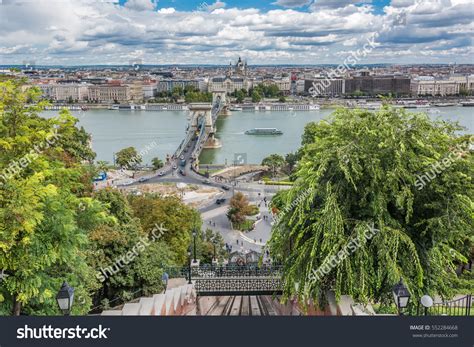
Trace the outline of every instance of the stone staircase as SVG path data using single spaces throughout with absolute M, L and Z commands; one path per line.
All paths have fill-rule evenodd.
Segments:
M 180 316 L 192 314 L 196 309 L 196 293 L 192 284 L 181 284 L 183 285 L 168 289 L 165 293 L 152 295 L 154 297 L 141 297 L 136 303 L 127 303 L 119 310 L 107 310 L 102 312 L 100 316 Z

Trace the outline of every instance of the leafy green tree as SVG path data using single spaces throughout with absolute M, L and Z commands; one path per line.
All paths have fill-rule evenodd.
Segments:
M 177 264 L 182 265 L 186 264 L 187 254 L 187 249 L 191 242 L 193 228 L 198 228 L 202 223 L 198 212 L 182 203 L 177 197 L 163 197 L 151 194 L 142 196 L 130 196 L 129 199 L 135 217 L 139 218 L 143 229 L 148 236 L 156 225 L 161 225 L 168 230 L 162 235 L 162 239 L 173 251 L 173 261 Z
M 270 167 L 274 176 L 275 176 L 277 171 L 278 171 L 284 167 L 286 162 L 284 157 L 278 154 L 273 154 L 263 159 L 262 164 L 262 165 Z
M 255 89 L 252 93 L 252 102 L 256 103 L 261 101 L 262 99 L 261 94 L 256 90 Z
M 295 168 L 299 160 L 298 154 L 296 153 L 288 153 L 285 157 L 285 161 L 287 166 L 287 170 L 289 174 L 293 173 L 293 171 Z
M 109 163 L 106 161 L 98 161 L 96 164 L 97 169 L 101 172 L 107 172 L 108 170 Z
M 154 170 L 158 170 L 164 167 L 164 164 L 162 160 L 158 158 L 157 159 L 156 157 L 152 159 L 152 163 Z
M 286 297 L 297 295 L 303 303 L 310 299 L 323 306 L 328 291 L 334 290 L 338 299 L 343 294 L 351 295 L 357 300 L 365 301 L 370 300 L 389 303 L 393 285 L 403 278 L 416 303 L 423 294 L 438 295 L 449 298 L 452 294 L 452 284 L 458 281 L 455 270 L 459 264 L 466 262 L 472 248 L 474 224 L 473 182 L 474 172 L 472 152 L 468 150 L 469 143 L 466 136 L 457 135 L 460 127 L 445 121 L 431 121 L 427 116 L 385 107 L 378 112 L 342 109 L 335 112 L 329 121 L 308 125 L 302 152 L 303 156 L 298 167 L 295 184 L 292 189 L 279 193 L 272 201 L 273 209 L 280 212 L 272 233 L 271 248 L 272 255 L 284 264 L 284 290 Z M 420 179 L 444 158 L 454 158 L 446 168 L 430 179 L 420 188 Z M 349 256 L 343 256 L 349 250 Z M 354 240 L 359 243 L 354 247 Z
M 76 302 L 72 309 L 73 313 L 85 314 L 91 305 L 89 294 L 96 285 L 90 269 L 83 258 L 88 246 L 87 233 L 97 225 L 108 220 L 98 202 L 85 196 L 92 189 L 90 168 L 80 165 L 84 152 L 77 150 L 87 146 L 87 139 L 75 126 L 77 120 L 67 111 L 62 111 L 57 118 L 45 119 L 38 116 L 47 103 L 40 101 L 41 91 L 35 88 L 23 88 L 22 81 L 12 80 L 0 84 L 0 202 L 0 267 L 9 276 L 0 284 L 0 311 L 19 315 L 22 311 L 29 314 L 59 314 L 54 296 L 65 279 L 75 287 L 77 296 L 85 298 Z M 76 139 L 78 143 L 74 145 L 72 139 Z
M 243 103 L 246 96 L 246 93 L 244 89 L 244 91 L 240 90 L 236 91 L 236 99 L 237 103 Z
M 134 147 L 129 147 L 124 149 L 123 149 L 116 153 L 116 162 L 120 167 L 128 169 L 136 170 L 138 165 L 142 163 L 142 158 Z

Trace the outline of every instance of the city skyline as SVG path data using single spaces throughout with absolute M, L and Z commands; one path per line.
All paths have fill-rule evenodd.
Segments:
M 247 1 L 196 1 L 162 0 L 158 1 L 144 0 L 113 1 L 71 0 L 52 1 L 4 0 L 0 4 L 0 27 L 3 34 L 0 40 L 0 65 L 22 65 L 26 64 L 67 66 L 96 65 L 129 65 L 131 61 L 139 61 L 147 65 L 223 65 L 241 55 L 252 65 L 304 65 L 339 64 L 350 54 L 362 48 L 367 39 L 376 33 L 375 48 L 358 64 L 463 64 L 471 62 L 473 21 L 471 0 L 381 0 L 365 1 L 349 0 L 327 1 L 290 0 L 262 1 L 257 4 Z

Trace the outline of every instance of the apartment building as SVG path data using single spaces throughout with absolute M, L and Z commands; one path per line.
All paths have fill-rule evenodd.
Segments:
M 461 84 L 454 80 L 448 79 L 436 79 L 430 76 L 428 77 L 420 77 L 416 78 L 411 81 L 411 91 L 413 95 L 418 96 L 440 96 L 455 95 L 459 94 Z
M 99 85 L 89 86 L 88 91 L 88 97 L 89 101 L 103 103 L 115 103 L 126 102 L 130 100 L 130 88 L 126 85 L 109 84 L 105 85 Z

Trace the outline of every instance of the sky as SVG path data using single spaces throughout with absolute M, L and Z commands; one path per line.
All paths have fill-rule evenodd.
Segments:
M 0 64 L 68 65 L 193 64 L 227 64 L 240 56 L 251 64 L 339 64 L 371 40 L 370 50 L 358 63 L 362 64 L 385 63 L 407 64 L 418 63 L 473 63 L 474 0 L 252 0 L 211 0 L 207 2 L 190 0 L 0 0 Z

